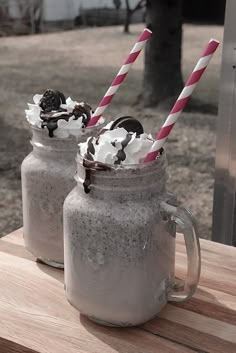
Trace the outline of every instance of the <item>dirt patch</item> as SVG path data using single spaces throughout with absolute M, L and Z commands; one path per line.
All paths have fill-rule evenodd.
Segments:
M 27 102 L 31 102 L 33 93 L 40 93 L 49 87 L 58 89 L 77 100 L 87 100 L 94 108 L 105 92 L 142 28 L 142 24 L 131 26 L 132 34 L 126 36 L 122 32 L 123 28 L 119 26 L 70 31 L 51 34 L 5 38 L 0 38 L 0 68 L 1 72 L 0 103 L 1 107 L 0 118 L 0 179 L 1 183 L 0 198 L 0 234 L 5 234 L 22 225 L 21 198 L 20 164 L 31 149 L 30 142 L 30 129 L 24 118 L 24 112 Z M 180 202 L 193 211 L 198 220 L 200 235 L 205 238 L 210 238 L 214 176 L 215 140 L 215 134 L 221 52 L 220 49 L 216 54 L 202 80 L 194 93 L 194 98 L 180 118 L 165 146 L 169 162 L 169 189 L 177 194 Z M 159 109 L 144 109 L 139 105 L 133 105 L 142 89 L 143 52 L 105 113 L 108 120 L 127 114 L 132 115 L 142 121 L 146 131 L 157 132 L 166 117 L 167 112 Z M 215 37 L 222 41 L 223 27 L 219 26 L 196 26 L 184 25 L 183 57 L 183 74 L 185 79 L 193 68 L 208 38 Z

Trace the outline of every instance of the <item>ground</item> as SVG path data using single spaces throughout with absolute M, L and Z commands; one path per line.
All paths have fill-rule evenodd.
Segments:
M 132 25 L 130 35 L 124 35 L 121 26 L 92 28 L 38 35 L 0 38 L 0 70 L 1 74 L 0 87 L 0 185 L 0 236 L 22 226 L 21 193 L 20 164 L 31 149 L 30 140 L 30 128 L 24 117 L 24 110 L 34 93 L 41 93 L 48 88 L 56 88 L 77 101 L 86 100 L 95 108 L 106 91 L 143 27 L 142 25 Z M 169 163 L 168 169 L 169 175 L 168 188 L 177 194 L 181 204 L 192 210 L 198 221 L 200 237 L 211 238 L 212 208 L 214 180 L 214 167 L 216 128 L 221 54 L 222 45 L 213 58 L 201 81 L 194 92 L 193 99 L 182 114 L 165 145 Z M 135 117 L 141 120 L 147 132 L 155 133 L 159 130 L 167 115 L 166 105 L 153 109 L 144 109 L 136 100 L 142 90 L 143 68 L 143 52 L 129 73 L 125 81 L 104 114 L 108 120 L 127 114 Z M 183 26 L 182 70 L 185 81 L 191 72 L 208 40 L 213 37 L 222 41 L 223 26 L 201 26 L 188 24 Z

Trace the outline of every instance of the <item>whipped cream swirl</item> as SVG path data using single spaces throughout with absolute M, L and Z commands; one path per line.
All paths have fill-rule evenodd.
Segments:
M 79 144 L 79 147 L 81 156 L 87 159 L 111 165 L 130 165 L 142 163 L 150 149 L 154 141 L 152 135 L 144 133 L 140 135 L 132 132 L 128 132 L 123 128 L 117 128 L 113 130 L 109 130 L 112 122 L 104 128 L 98 137 L 89 137 L 86 142 Z
M 48 135 L 51 137 L 66 138 L 70 136 L 74 136 L 78 137 L 85 130 L 85 126 L 84 121 L 89 118 L 85 113 L 81 113 L 81 116 L 75 116 L 73 113 L 77 107 L 88 107 L 87 103 L 74 101 L 69 97 L 66 100 L 65 104 L 60 104 L 60 109 L 44 114 L 51 114 L 47 121 L 48 122 L 56 122 L 56 128 L 53 129 L 53 133 Z M 25 112 L 27 121 L 33 126 L 40 128 L 45 128 L 45 122 L 42 118 L 44 111 L 40 105 L 43 95 L 37 94 L 33 97 L 34 104 L 28 103 L 28 108 Z M 102 117 L 97 124 L 98 125 L 104 123 L 104 119 Z M 92 115 L 92 109 L 90 109 L 90 118 Z

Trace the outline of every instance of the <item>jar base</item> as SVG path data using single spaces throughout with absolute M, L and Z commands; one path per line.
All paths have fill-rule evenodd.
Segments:
M 37 257 L 37 261 L 45 264 L 52 267 L 60 269 L 64 269 L 64 263 L 61 263 L 53 261 L 39 257 Z
M 122 323 L 122 322 L 118 324 L 115 324 L 111 323 L 98 319 L 97 318 L 92 316 L 88 316 L 86 315 L 88 319 L 89 319 L 94 322 L 101 325 L 111 327 L 118 327 L 116 328 L 124 327 L 128 327 L 137 326 L 137 325 L 130 323 L 126 322 L 128 323 Z

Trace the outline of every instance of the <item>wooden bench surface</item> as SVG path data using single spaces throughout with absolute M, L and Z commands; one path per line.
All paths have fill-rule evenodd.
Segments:
M 45 265 L 35 262 L 35 258 L 24 248 L 22 230 L 17 230 L 0 240 L 0 353 L 115 353 L 184 353 L 199 352 L 236 353 L 236 248 L 204 240 L 201 240 L 202 260 L 202 270 L 200 284 L 194 297 L 184 303 L 170 304 L 163 310 L 157 318 L 137 328 L 109 328 L 98 325 L 90 321 L 70 306 L 64 296 L 63 281 L 63 271 L 51 268 Z M 182 236 L 177 236 L 176 271 L 177 276 L 184 277 L 186 265 L 185 248 Z

